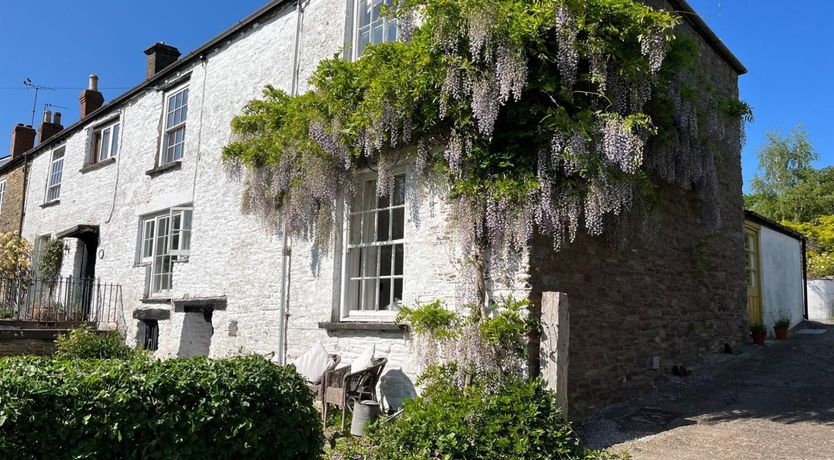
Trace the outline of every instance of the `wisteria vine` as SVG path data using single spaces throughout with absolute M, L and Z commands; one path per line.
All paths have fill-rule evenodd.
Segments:
M 377 194 L 389 195 L 396 165 L 413 161 L 418 179 L 444 177 L 448 185 L 447 199 L 466 259 L 475 251 L 488 257 L 490 266 L 506 268 L 535 232 L 550 236 L 556 248 L 573 241 L 582 226 L 590 235 L 602 235 L 611 221 L 632 208 L 650 174 L 684 187 L 697 189 L 704 202 L 716 203 L 716 157 L 705 137 L 730 140 L 739 120 L 726 120 L 718 109 L 719 97 L 708 91 L 695 91 L 700 84 L 686 66 L 692 63 L 698 52 L 674 34 L 680 20 L 671 12 L 655 9 L 635 0 L 399 0 L 388 13 L 401 19 L 401 41 L 368 47 L 363 57 L 352 63 L 338 58 L 323 60 L 310 80 L 312 90 L 295 98 L 273 88 L 266 88 L 263 99 L 251 102 L 232 124 L 236 139 L 222 153 L 230 171 L 245 178 L 244 207 L 274 226 L 280 215 L 288 230 L 325 246 L 333 232 L 337 198 L 352 195 L 354 174 L 369 167 L 378 171 Z M 708 207 L 711 221 L 717 223 L 717 206 Z

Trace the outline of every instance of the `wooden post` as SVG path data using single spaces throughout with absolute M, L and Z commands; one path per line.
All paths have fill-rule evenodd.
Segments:
M 543 292 L 541 306 L 541 327 L 540 358 L 541 372 L 546 388 L 556 392 L 557 401 L 565 418 L 568 419 L 568 400 L 569 336 L 569 305 L 567 295 L 563 293 L 549 292 Z

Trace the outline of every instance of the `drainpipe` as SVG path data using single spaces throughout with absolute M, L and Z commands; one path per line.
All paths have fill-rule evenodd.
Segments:
M 286 364 L 289 310 L 290 294 L 289 296 L 291 261 L 291 242 L 288 236 L 286 223 L 284 222 L 282 231 L 283 235 L 280 299 L 279 336 L 278 356 L 280 364 Z M 294 51 L 291 82 L 291 96 L 296 96 L 298 92 L 300 43 L 302 23 L 304 8 L 302 4 L 302 0 L 298 0 L 296 4 L 296 11 L 297 21 L 294 42 Z
M 802 254 L 803 276 L 803 285 L 804 318 L 806 321 L 809 319 L 808 306 L 808 299 L 807 292 L 808 288 L 807 269 L 806 238 L 803 237 L 801 241 L 802 243 Z

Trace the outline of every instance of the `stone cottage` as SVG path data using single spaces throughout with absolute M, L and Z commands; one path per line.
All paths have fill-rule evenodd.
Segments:
M 328 253 L 318 252 L 311 243 L 286 237 L 240 211 L 242 184 L 228 177 L 221 163 L 221 149 L 231 140 L 230 120 L 268 84 L 292 93 L 301 93 L 320 60 L 344 52 L 348 59 L 359 59 L 364 43 L 397 39 L 397 26 L 369 13 L 368 0 L 312 0 L 301 3 L 278 0 L 269 4 L 183 58 L 175 47 L 159 43 L 148 49 L 146 80 L 99 108 L 94 105 L 103 98 L 93 77 L 81 100 L 83 118 L 25 154 L 31 159 L 22 234 L 35 243 L 53 236 L 67 241 L 62 274 L 98 278 L 121 285 L 122 324 L 129 342 L 151 348 L 160 357 L 203 355 L 218 357 L 245 352 L 274 353 L 278 361 L 293 359 L 319 340 L 348 363 L 370 343 L 394 367 L 413 377 L 419 370 L 405 331 L 393 323 L 397 305 L 442 299 L 454 306 L 459 280 L 454 244 L 446 230 L 446 208 L 441 198 L 430 198 L 418 217 L 402 198 L 413 168 L 407 165 L 397 177 L 397 192 L 383 209 L 367 209 L 346 203 L 356 215 L 380 213 L 390 218 L 390 235 L 378 250 L 391 258 L 387 268 L 370 274 L 355 273 L 350 253 L 366 249 L 338 237 Z M 581 237 L 568 249 L 554 253 L 551 241 L 533 241 L 517 282 L 503 290 L 538 301 L 544 291 L 566 292 L 571 301 L 571 369 L 568 387 L 576 415 L 645 387 L 677 364 L 689 364 L 742 338 L 746 325 L 742 197 L 739 143 L 737 139 L 720 144 L 718 203 L 722 217 L 720 229 L 710 232 L 701 222 L 694 193 L 669 186 L 663 189 L 670 203 L 658 223 L 664 237 L 614 246 L 602 238 Z M 683 0 L 671 0 L 660 5 L 687 13 L 681 31 L 698 38 L 701 65 L 722 95 L 737 97 L 737 77 L 746 71 Z M 346 295 L 349 283 L 358 278 L 383 294 L 372 299 Z M 357 189 L 373 190 L 375 178 L 370 172 Z M 386 33 L 364 33 L 379 25 Z M 347 231 L 339 221 L 337 235 Z

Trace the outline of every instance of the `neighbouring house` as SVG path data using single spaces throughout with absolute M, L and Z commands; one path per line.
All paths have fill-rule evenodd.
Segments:
M 62 115 L 59 111 L 54 114 L 46 109 L 42 123 L 37 131 L 30 125 L 19 124 L 13 128 L 11 139 L 11 150 L 8 156 L 0 159 L 0 233 L 11 233 L 20 234 L 22 226 L 26 185 L 28 177 L 28 168 L 31 157 L 23 154 L 33 149 L 36 144 L 43 143 L 59 132 L 63 130 L 61 122 Z
M 774 336 L 773 327 L 779 319 L 790 319 L 791 328 L 808 318 L 808 306 L 806 292 L 805 238 L 799 233 L 748 209 L 745 213 L 744 231 L 747 266 L 747 300 L 749 320 L 751 324 L 764 324 L 770 336 Z
M 84 279 L 98 278 L 119 284 L 124 316 L 118 319 L 130 343 L 153 350 L 158 357 L 205 355 L 217 357 L 246 352 L 275 353 L 278 361 L 292 360 L 319 341 L 348 363 L 371 343 L 390 365 L 414 378 L 419 367 L 405 330 L 393 322 L 398 306 L 441 299 L 454 306 L 461 280 L 455 245 L 446 228 L 448 209 L 440 197 L 430 197 L 421 209 L 411 209 L 405 197 L 414 166 L 405 166 L 397 177 L 392 198 L 381 207 L 363 205 L 362 194 L 346 205 L 352 215 L 386 218 L 391 232 L 383 241 L 367 245 L 373 234 L 348 238 L 350 223 L 337 221 L 337 238 L 330 251 L 320 251 L 310 242 L 289 238 L 240 210 L 243 185 L 225 172 L 220 151 L 231 140 L 231 119 L 268 84 L 292 93 L 306 91 L 306 81 L 320 60 L 344 51 L 346 59 L 358 58 L 366 41 L 397 39 L 396 25 L 358 12 L 369 10 L 367 0 L 312 0 L 301 5 L 281 0 L 272 2 L 185 57 L 173 46 L 158 43 L 148 49 L 145 81 L 104 105 L 94 77 L 81 98 L 81 119 L 25 154 L 30 160 L 22 234 L 37 246 L 48 238 L 63 238 L 66 247 L 62 275 Z M 712 231 L 705 225 L 694 192 L 669 185 L 659 188 L 667 203 L 654 224 L 662 236 L 648 239 L 627 238 L 621 244 L 581 235 L 573 245 L 556 253 L 550 239 L 532 240 L 519 274 L 510 285 L 493 290 L 538 301 L 544 291 L 568 293 L 571 323 L 569 391 L 573 414 L 581 415 L 646 388 L 676 365 L 694 365 L 705 355 L 744 339 L 747 325 L 739 133 L 714 141 L 717 170 L 716 204 L 721 214 L 720 226 Z M 697 38 L 701 66 L 715 91 L 725 97 L 738 98 L 738 76 L 747 71 L 683 0 L 653 3 L 685 13 L 681 32 Z M 386 264 L 374 273 L 360 273 L 355 257 L 377 251 L 385 256 Z M 348 296 L 355 283 L 366 283 L 377 296 Z M 370 170 L 356 189 L 373 191 L 376 178 Z M 376 26 L 388 28 L 385 34 L 365 33 Z M 737 119 L 727 132 L 739 132 Z

